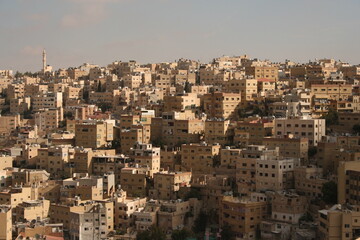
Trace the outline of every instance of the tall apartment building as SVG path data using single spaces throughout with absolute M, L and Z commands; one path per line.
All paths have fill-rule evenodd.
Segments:
M 175 172 L 163 171 L 161 172 L 155 173 L 153 177 L 154 179 L 154 189 L 149 190 L 149 195 L 152 199 L 169 200 L 174 200 L 179 199 L 178 195 L 178 191 L 179 191 L 181 187 L 188 187 L 190 186 L 191 176 L 192 176 L 191 172 Z
M 281 137 L 292 134 L 295 138 L 305 137 L 309 139 L 309 146 L 317 146 L 321 139 L 326 133 L 326 128 L 325 119 L 321 119 L 299 118 L 291 118 L 289 119 L 274 119 L 274 132 L 276 137 Z
M 76 200 L 74 203 L 66 205 L 64 204 L 51 204 L 50 209 L 50 223 L 63 223 L 64 229 L 69 232 L 69 239 L 73 240 L 80 239 L 93 239 L 106 238 L 109 233 L 113 230 L 113 202 L 102 201 L 92 202 L 81 202 L 81 200 Z
M 20 114 L 24 113 L 24 112 L 29 110 L 31 105 L 30 97 L 25 97 L 23 98 L 14 98 L 10 100 L 10 113 L 14 114 L 16 113 L 20 113 Z
M 0 116 L 0 135 L 7 135 L 9 134 L 18 127 L 22 125 L 21 122 L 20 116 L 19 114 L 15 114 L 15 115 L 4 116 Z
M 298 224 L 301 217 L 306 213 L 307 209 L 308 201 L 306 197 L 291 193 L 281 193 L 277 192 L 272 198 L 272 216 L 271 216 L 273 220 L 278 221 L 285 222 L 291 224 Z
M 75 129 L 76 129 L 75 134 L 75 142 L 76 146 L 81 146 L 87 148 L 92 148 L 96 149 L 97 148 L 106 147 L 113 139 L 113 123 L 105 121 L 96 121 L 98 122 L 80 123 L 76 124 Z
M 142 143 L 146 144 L 150 143 L 151 133 L 151 129 L 150 125 L 146 124 L 136 124 L 138 125 L 134 125 L 129 129 L 125 129 L 120 132 L 120 139 L 121 149 L 122 153 L 127 154 L 131 154 L 132 152 L 132 148 L 138 143 Z
M 256 191 L 266 190 L 279 191 L 286 189 L 290 189 L 294 188 L 294 177 L 293 175 L 295 167 L 300 166 L 300 160 L 295 158 L 287 159 L 280 159 L 276 157 L 264 157 L 256 160 Z
M 338 203 L 341 204 L 349 203 L 355 205 L 359 205 L 360 200 L 358 197 L 358 189 L 360 170 L 360 162 L 358 161 L 342 161 L 344 162 L 340 162 L 338 169 Z
M 134 74 L 129 74 L 123 77 L 124 86 L 129 88 L 132 89 L 138 89 L 142 83 L 142 77 L 141 75 L 137 73 L 132 73 Z
M 205 123 L 205 141 L 210 144 L 218 143 L 223 146 L 226 145 L 230 145 L 232 144 L 233 136 L 233 130 L 231 125 L 230 124 L 230 120 L 206 120 Z
M 240 93 L 242 101 L 253 101 L 258 92 L 257 81 L 256 79 L 245 78 L 243 79 L 232 79 L 225 83 L 224 90 L 224 91 L 229 92 L 236 93 Z
M 255 121 L 251 121 L 237 122 L 236 126 L 234 130 L 234 144 L 238 146 L 257 145 L 261 145 L 263 141 L 263 138 L 272 135 L 274 126 L 274 122 L 261 120 L 253 120 Z
M 221 201 L 219 217 L 219 222 L 221 227 L 228 225 L 231 229 L 235 237 L 242 239 L 256 240 L 256 232 L 259 225 L 267 216 L 267 203 L 263 201 L 257 201 L 243 200 L 235 197 L 225 196 Z
M 297 192 L 298 193 L 302 195 L 306 196 L 310 199 L 318 198 L 322 197 L 322 190 L 323 184 L 327 182 L 327 180 L 323 178 L 323 169 L 315 166 L 310 165 L 308 166 L 299 166 L 295 168 L 294 172 L 295 188 Z
M 61 107 L 57 108 L 49 108 L 38 110 L 34 115 L 35 123 L 38 127 L 38 132 L 39 136 L 47 134 L 56 130 L 59 128 L 60 121 L 64 120 L 63 119 L 63 109 L 64 108 Z
M 37 111 L 41 109 L 50 108 L 59 108 L 63 106 L 63 93 L 61 92 L 49 92 L 45 93 L 40 93 L 39 95 L 33 96 L 32 101 L 32 107 L 34 111 Z
M 183 144 L 181 147 L 181 162 L 182 166 L 188 171 L 192 171 L 194 173 L 212 173 L 213 171 L 214 164 L 217 159 L 220 152 L 221 146 L 219 145 L 208 145 L 205 143 L 200 144 Z
M 313 84 L 311 87 L 311 93 L 313 98 L 316 99 L 329 99 L 338 101 L 347 100 L 352 94 L 352 87 L 351 85 L 331 84 Z
M 133 150 L 133 156 L 135 163 L 140 165 L 141 166 L 147 166 L 150 170 L 150 174 L 151 176 L 155 173 L 160 171 L 160 148 L 154 147 L 153 148 L 152 144 L 146 144 L 138 143 L 136 144 L 135 144 L 132 150 Z
M 187 109 L 194 109 L 200 107 L 200 97 L 199 99 L 196 93 L 185 93 L 187 94 L 183 94 L 172 96 L 164 96 L 164 112 L 177 111 L 181 111 Z
M 232 119 L 236 119 L 238 114 L 238 110 L 240 109 L 241 95 L 239 94 L 232 93 L 214 92 L 216 93 L 207 94 L 203 95 L 203 106 L 204 110 L 207 115 L 207 118 L 213 118 Z
M 44 148 L 38 149 L 38 156 L 36 165 L 37 169 L 43 169 L 47 171 L 49 173 L 53 175 L 58 177 L 63 176 L 65 175 L 64 168 L 65 170 L 65 166 L 73 157 L 73 152 L 74 150 L 69 146 L 52 146 L 54 147 Z
M 123 190 L 127 192 L 128 196 L 133 197 L 146 197 L 147 195 L 149 184 L 148 185 L 148 180 L 150 177 L 150 170 L 146 167 L 126 167 L 121 169 L 120 177 L 120 181 L 121 187 Z
M 10 206 L 6 205 L 0 205 L 0 239 L 5 240 L 12 240 L 12 210 Z
M 344 205 L 337 204 L 329 209 L 318 210 L 318 240 L 334 240 L 357 239 L 360 235 L 360 210 L 358 206 Z
M 243 149 L 240 153 L 240 155 L 236 163 L 236 180 L 238 191 L 241 196 L 249 196 L 251 192 L 256 191 L 257 183 L 257 175 L 258 171 L 257 160 L 261 159 L 261 158 L 265 159 L 276 158 L 279 154 L 278 149 L 272 150 L 267 149 L 265 146 L 259 145 L 250 145 Z
M 222 167 L 231 168 L 235 169 L 236 165 L 239 161 L 241 155 L 242 149 L 236 149 L 228 147 L 224 148 L 226 149 L 221 149 L 220 153 L 221 161 L 221 165 Z
M 145 197 L 143 198 L 136 198 L 128 197 L 126 191 L 125 191 L 120 190 L 115 193 L 114 210 L 114 228 L 116 229 L 120 229 L 124 231 L 125 231 L 129 228 L 135 226 L 135 219 L 133 216 L 134 213 L 145 207 L 146 202 L 147 202 Z
M 248 66 L 250 67 L 245 67 L 245 74 L 248 76 L 252 76 L 256 79 L 268 79 L 276 81 L 278 80 L 278 69 L 277 67 L 267 66 Z
M 279 152 L 281 156 L 288 158 L 300 158 L 303 163 L 305 163 L 308 159 L 308 151 L 309 147 L 308 140 L 305 136 L 305 138 L 294 138 L 291 136 L 284 136 L 286 137 L 278 138 L 269 137 L 263 138 L 263 139 L 262 143 L 269 149 L 274 149 L 279 146 Z

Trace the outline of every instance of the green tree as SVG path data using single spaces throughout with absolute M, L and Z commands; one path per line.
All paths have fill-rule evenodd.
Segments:
M 338 114 L 336 110 L 331 109 L 327 114 L 322 116 L 322 118 L 326 120 L 326 125 L 328 126 L 333 125 L 337 125 L 339 123 L 339 119 Z
M 184 229 L 180 230 L 175 230 L 172 232 L 171 239 L 174 240 L 186 240 L 189 236 L 190 238 L 191 234 L 188 230 Z
M 184 198 L 186 200 L 190 199 L 191 198 L 197 198 L 199 200 L 201 199 L 201 195 L 199 189 L 192 187 L 191 187 L 189 192 L 188 192 Z
M 234 239 L 234 235 L 233 231 L 232 231 L 230 226 L 227 224 L 223 226 L 221 230 L 221 240 L 230 240 Z
M 312 215 L 307 212 L 299 218 L 299 223 L 302 222 L 313 222 L 314 220 L 312 216 Z
M 310 146 L 308 149 L 308 157 L 310 158 L 314 157 L 317 153 L 317 147 L 313 146 Z
M 192 86 L 187 80 L 185 83 L 184 90 L 186 93 L 190 93 L 191 91 L 191 86 Z
M 104 114 L 105 112 L 111 110 L 112 108 L 111 104 L 107 103 L 103 103 L 105 102 L 98 104 L 98 105 L 101 109 Z
M 194 223 L 193 230 L 196 233 L 203 233 L 205 232 L 208 221 L 208 216 L 205 212 L 201 211 L 198 216 Z
M 23 74 L 21 72 L 17 71 L 16 72 L 14 76 L 15 78 L 19 78 L 23 76 Z
M 337 202 L 337 186 L 336 182 L 332 181 L 331 181 L 323 184 L 322 188 L 322 192 L 323 198 L 322 196 L 323 201 L 327 204 L 336 204 Z
M 360 124 L 355 124 L 352 129 L 354 130 L 352 131 L 356 134 L 360 134 Z
M 100 80 L 98 83 L 97 92 L 102 92 L 102 85 Z
M 139 240 L 166 240 L 166 235 L 162 232 L 160 228 L 154 225 L 152 226 L 151 226 L 149 230 L 143 231 L 138 233 L 136 239 Z

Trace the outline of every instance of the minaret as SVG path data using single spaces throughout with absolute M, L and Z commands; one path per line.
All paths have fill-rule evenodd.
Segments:
M 43 63 L 43 69 L 42 70 L 44 74 L 46 70 L 46 65 L 47 67 L 46 62 L 46 52 L 44 48 L 43 52 L 42 57 L 43 55 L 43 61 L 42 59 Z

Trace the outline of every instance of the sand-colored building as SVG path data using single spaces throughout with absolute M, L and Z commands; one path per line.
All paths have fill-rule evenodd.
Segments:
M 87 148 L 93 148 L 93 149 L 105 147 L 114 139 L 113 132 L 113 123 L 105 121 L 96 121 L 98 122 L 86 123 L 80 123 L 76 124 L 75 138 L 75 142 L 76 146 L 81 146 Z
M 318 213 L 318 240 L 337 240 L 356 239 L 359 237 L 360 225 L 360 210 L 358 206 L 348 206 L 337 204 L 327 210 L 327 209 L 320 210 Z
M 232 119 L 236 119 L 238 114 L 238 110 L 240 109 L 241 96 L 240 94 L 232 93 L 214 92 L 216 93 L 207 94 L 203 95 L 203 107 L 206 114 L 208 118 L 213 118 Z
M 235 237 L 242 239 L 250 239 L 248 240 L 256 239 L 256 230 L 261 222 L 263 220 L 268 217 L 267 212 L 267 203 L 263 201 L 259 201 L 241 200 L 241 199 L 229 196 L 226 196 L 221 200 L 219 219 L 220 226 L 229 225 Z
M 27 222 L 25 221 L 31 222 L 32 220 L 41 221 L 48 217 L 49 212 L 50 202 L 51 201 L 43 199 L 41 200 L 33 200 L 28 201 L 28 200 L 24 201 L 16 206 L 13 210 L 14 214 L 13 215 L 13 221 L 18 222 Z
M 323 136 L 325 136 L 325 132 L 326 128 L 325 119 L 298 118 L 291 118 L 287 119 L 274 119 L 274 132 L 276 137 L 282 137 L 286 135 L 292 135 L 297 138 L 303 138 L 305 137 L 309 139 L 309 146 L 317 146 Z
M 323 169 L 312 165 L 307 165 L 309 166 L 299 166 L 295 168 L 294 172 L 295 188 L 297 192 L 298 193 L 306 196 L 310 199 L 318 198 L 322 197 L 322 190 L 323 184 L 327 182 L 327 181 L 323 176 Z
M 277 67 L 269 66 L 248 66 L 250 67 L 245 67 L 245 74 L 248 76 L 252 76 L 256 79 L 268 79 L 276 81 L 278 80 L 278 69 Z
M 115 193 L 114 210 L 114 228 L 119 229 L 126 231 L 127 229 L 135 226 L 135 218 L 133 217 L 133 213 L 139 211 L 143 208 L 144 208 L 147 201 L 145 197 L 143 198 L 136 198 L 128 197 L 125 191 L 121 190 L 120 190 Z
M 0 239 L 5 240 L 12 240 L 12 210 L 10 206 L 6 205 L 0 205 Z
M 191 176 L 192 176 L 191 172 L 175 172 L 163 171 L 161 172 L 155 173 L 153 177 L 154 179 L 154 189 L 149 190 L 149 195 L 152 199 L 169 200 L 174 200 L 179 199 L 178 195 L 178 191 L 179 191 L 181 187 L 190 187 Z
M 211 173 L 213 170 L 215 160 L 219 157 L 221 146 L 219 145 L 207 145 L 205 142 L 200 144 L 183 144 L 181 148 L 181 162 L 182 166 L 188 171 L 192 171 L 194 173 Z
M 233 128 L 230 123 L 230 120 L 206 120 L 205 123 L 205 141 L 210 144 L 213 144 L 218 143 L 223 146 L 226 145 L 230 145 L 232 144 L 233 136 Z
M 276 192 L 272 198 L 272 219 L 275 220 L 292 224 L 298 224 L 300 218 L 306 213 L 308 204 L 308 200 L 305 196 L 301 196 L 293 193 L 286 193 Z
M 291 136 L 284 136 L 286 137 L 278 138 L 269 137 L 263 138 L 263 139 L 262 143 L 269 149 L 274 149 L 279 146 L 279 152 L 281 156 L 289 158 L 300 158 L 303 163 L 307 162 L 308 156 L 308 151 L 309 147 L 308 144 L 308 140 L 305 136 L 305 138 L 294 138 Z
M 200 99 L 196 93 L 188 93 L 184 94 L 181 94 L 173 96 L 165 96 L 164 99 L 164 110 L 165 112 L 176 111 L 181 111 L 187 109 L 194 109 L 200 107 Z

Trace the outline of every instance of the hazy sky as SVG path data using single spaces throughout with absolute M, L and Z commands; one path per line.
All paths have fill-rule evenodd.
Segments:
M 207 62 L 217 56 L 247 54 L 251 57 L 276 61 L 287 59 L 304 62 L 315 58 L 330 57 L 356 64 L 360 63 L 360 0 L 354 0 L 203 0 L 0 0 L 0 69 L 5 69 L 37 71 L 41 69 L 41 52 L 44 47 L 47 51 L 48 61 L 55 69 L 72 66 L 78 66 L 86 62 L 104 65 L 116 60 L 126 61 L 133 59 L 141 63 L 171 61 L 180 58 L 189 58 Z

